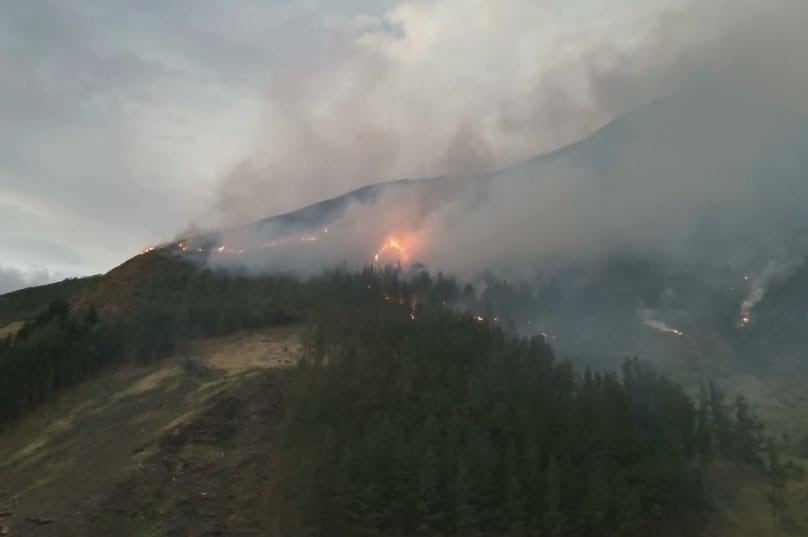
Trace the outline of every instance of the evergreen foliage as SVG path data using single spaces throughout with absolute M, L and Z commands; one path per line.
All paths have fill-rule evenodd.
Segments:
M 51 398 L 59 390 L 86 378 L 99 370 L 125 361 L 148 362 L 170 354 L 187 339 L 300 320 L 305 320 L 304 358 L 293 374 L 281 443 L 275 511 L 285 535 L 326 536 L 500 535 L 519 536 L 628 536 L 641 534 L 654 520 L 702 501 L 702 471 L 712 456 L 764 467 L 762 426 L 742 397 L 729 404 L 714 383 L 704 387 L 697 403 L 642 361 L 627 358 L 620 373 L 577 371 L 569 363 L 557 360 L 543 335 L 524 339 L 505 329 L 509 323 L 496 320 L 498 312 L 531 308 L 532 297 L 522 287 L 492 281 L 482 294 L 443 275 L 417 271 L 404 276 L 399 268 L 369 268 L 357 273 L 334 270 L 304 281 L 281 275 L 250 277 L 210 271 L 191 265 L 178 265 L 140 288 L 138 302 L 125 317 L 104 318 L 91 306 L 76 311 L 59 299 L 0 344 L 0 426 Z M 778 473 L 772 470 L 772 510 L 779 517 Z M 782 467 L 771 450 L 767 461 L 773 470 Z
M 683 390 L 637 359 L 626 360 L 622 374 L 576 372 L 570 364 L 557 361 L 543 337 L 523 339 L 467 315 L 428 306 L 442 298 L 433 286 L 421 281 L 419 292 L 429 297 L 411 319 L 408 295 L 415 283 L 401 282 L 392 274 L 367 272 L 357 275 L 335 274 L 354 302 L 338 300 L 321 308 L 305 341 L 306 356 L 295 374 L 283 436 L 278 501 L 281 528 L 290 535 L 401 535 L 557 535 L 572 536 L 639 535 L 650 521 L 701 498 L 700 462 L 706 458 L 713 433 L 711 420 L 707 441 L 700 441 L 698 410 Z M 363 301 L 360 296 L 384 295 L 388 300 Z
M 0 341 L 0 426 L 51 398 L 58 391 L 90 376 L 99 370 L 125 361 L 144 363 L 164 357 L 174 352 L 179 344 L 189 338 L 222 335 L 239 330 L 289 322 L 299 318 L 304 301 L 298 280 L 284 276 L 248 277 L 206 270 L 184 263 L 176 263 L 143 289 L 137 306 L 125 316 L 103 319 L 93 306 L 73 312 L 65 300 L 55 299 L 47 309 L 26 323 L 16 334 Z

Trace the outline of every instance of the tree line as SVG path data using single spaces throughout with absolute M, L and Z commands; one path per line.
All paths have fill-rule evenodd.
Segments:
M 368 267 L 361 271 L 333 270 L 305 280 L 282 275 L 250 276 L 211 271 L 189 264 L 178 264 L 140 290 L 140 299 L 123 317 L 103 318 L 94 307 L 73 310 L 60 299 L 0 343 L 0 426 L 53 397 L 59 390 L 123 362 L 150 362 L 173 353 L 185 340 L 287 322 L 305 321 L 304 358 L 293 374 L 280 448 L 274 509 L 287 535 L 563 535 L 567 536 L 636 535 L 661 518 L 704 502 L 704 469 L 714 457 L 772 469 L 772 509 L 781 509 L 777 494 L 785 466 L 764 438 L 762 425 L 742 397 L 728 403 L 716 385 L 706 385 L 695 400 L 640 359 L 627 359 L 618 372 L 581 371 L 557 357 L 543 336 L 521 337 L 508 328 L 507 319 L 494 321 L 508 306 L 529 308 L 530 297 L 517 285 L 493 283 L 482 293 L 443 274 Z
M 0 340 L 0 427 L 50 399 L 61 390 L 93 375 L 103 369 L 126 363 L 146 363 L 171 355 L 186 341 L 194 338 L 221 335 L 244 329 L 291 322 L 300 319 L 303 301 L 300 284 L 296 279 L 278 275 L 251 278 L 241 275 L 212 271 L 186 263 L 168 264 L 165 272 L 138 291 L 139 297 L 123 314 L 103 317 L 94 305 L 71 309 L 67 301 L 57 298 L 44 310 L 26 322 L 19 331 Z
M 281 442 L 274 508 L 284 534 L 307 536 L 448 536 L 452 535 L 572 536 L 639 535 L 657 520 L 676 511 L 702 505 L 704 469 L 712 457 L 722 457 L 761 465 L 762 427 L 742 398 L 728 405 L 717 387 L 710 386 L 696 404 L 681 388 L 638 359 L 627 359 L 619 372 L 577 371 L 570 363 L 558 360 L 542 335 L 525 339 L 468 313 L 438 307 L 448 299 L 444 292 L 463 292 L 443 278 L 400 280 L 395 273 L 368 271 L 358 274 L 334 274 L 330 283 L 353 299 L 323 300 L 304 341 L 305 357 L 294 374 Z M 414 290 L 426 299 L 413 306 L 410 299 Z

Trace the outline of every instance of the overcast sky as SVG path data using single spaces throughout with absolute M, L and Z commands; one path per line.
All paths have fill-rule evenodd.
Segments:
M 620 112 L 675 89 L 668 74 L 722 35 L 729 19 L 758 15 L 754 6 L 801 5 L 802 1 L 570 0 L 217 0 L 4 0 L 0 5 L 0 292 L 57 278 L 106 271 L 148 245 L 169 239 L 192 224 L 207 227 L 242 222 L 288 210 L 380 179 L 491 169 L 578 139 Z

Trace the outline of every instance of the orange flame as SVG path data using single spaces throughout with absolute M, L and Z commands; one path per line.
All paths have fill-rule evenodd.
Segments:
M 389 237 L 376 252 L 373 258 L 375 262 L 379 262 L 383 255 L 390 253 L 400 261 L 406 262 L 409 258 L 409 254 L 407 248 L 403 245 L 401 240 L 395 237 Z

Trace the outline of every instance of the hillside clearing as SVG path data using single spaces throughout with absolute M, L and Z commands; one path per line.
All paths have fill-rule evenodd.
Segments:
M 4 338 L 8 336 L 13 336 L 25 325 L 25 321 L 18 321 L 9 324 L 1 328 L 0 329 L 0 338 Z

